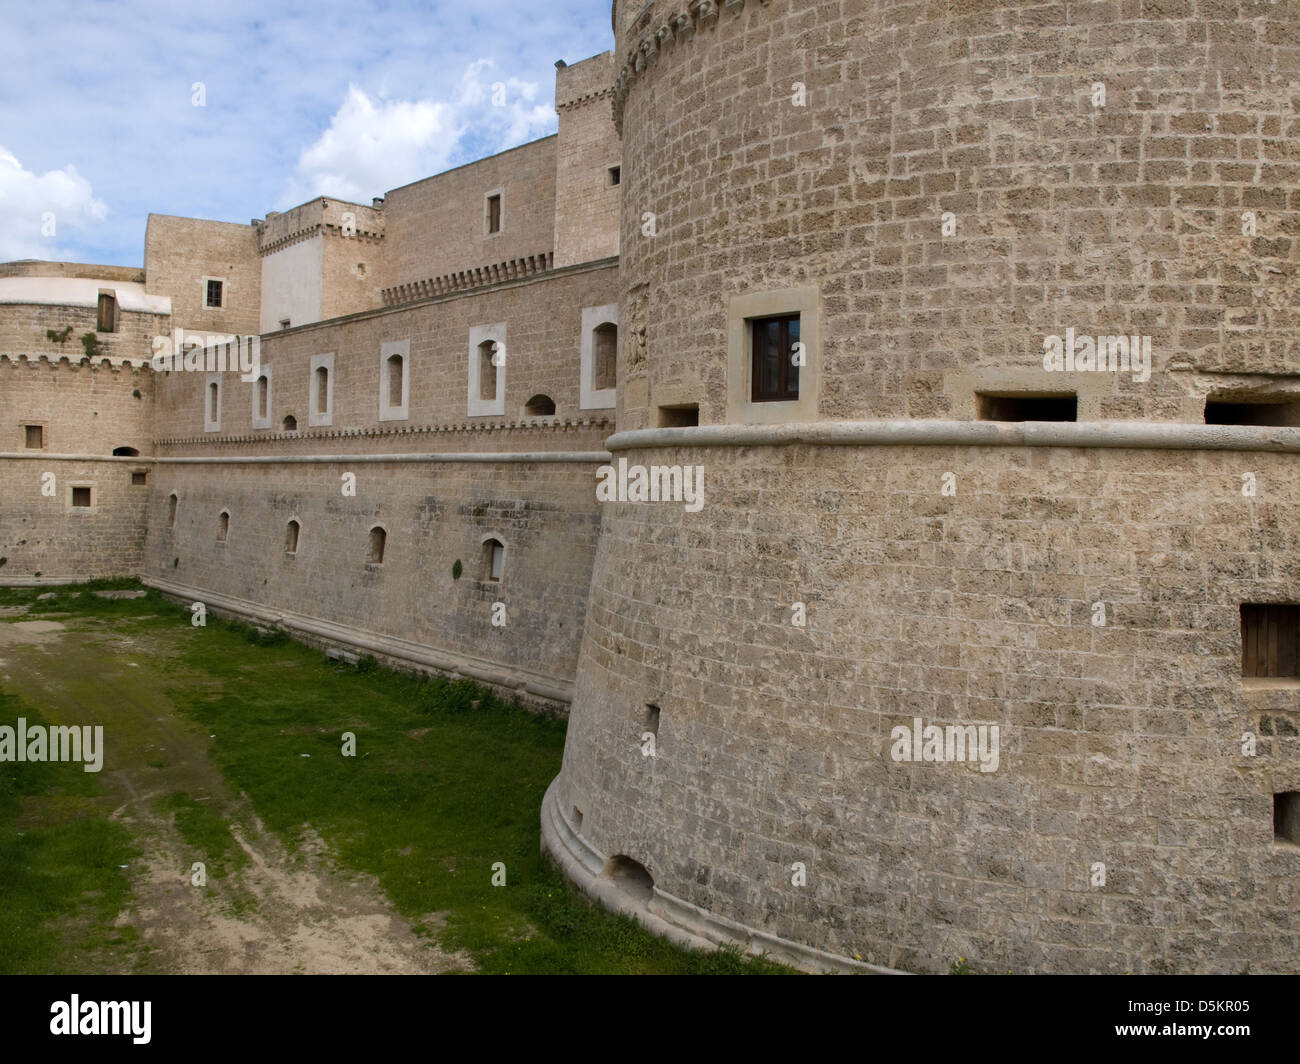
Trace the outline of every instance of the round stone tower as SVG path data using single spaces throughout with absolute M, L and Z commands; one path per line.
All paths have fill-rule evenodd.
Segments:
M 890 3 L 848 0 L 617 0 L 615 114 L 623 135 L 619 419 L 564 762 L 543 808 L 543 843 L 587 890 L 684 940 L 734 941 L 811 966 L 942 971 L 959 955 L 978 969 L 1026 972 L 1296 972 L 1300 943 L 1300 159 L 1300 9 L 1295 2 Z

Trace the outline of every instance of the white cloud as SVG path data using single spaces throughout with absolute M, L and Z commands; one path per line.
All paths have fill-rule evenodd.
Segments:
M 28 258 L 59 259 L 61 255 L 58 242 L 73 231 L 85 229 L 107 217 L 108 209 L 105 203 L 94 196 L 90 183 L 71 165 L 39 175 L 24 168 L 15 156 L 0 146 L 0 262 Z
M 363 202 L 388 190 L 432 175 L 464 161 L 500 151 L 553 132 L 556 117 L 550 105 L 533 103 L 539 94 L 537 85 L 511 78 L 505 80 L 482 77 L 493 61 L 479 58 L 465 71 L 457 98 L 451 101 L 387 99 L 382 93 L 375 100 L 355 84 L 349 86 L 345 100 L 320 138 L 300 155 L 296 173 L 280 204 L 281 210 L 321 195 Z

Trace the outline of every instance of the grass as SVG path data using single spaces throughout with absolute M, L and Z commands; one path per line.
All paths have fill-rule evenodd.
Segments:
M 160 684 L 169 704 L 213 736 L 210 754 L 234 792 L 246 794 L 260 820 L 292 848 L 314 831 L 342 867 L 374 875 L 396 909 L 445 947 L 469 954 L 479 971 L 494 973 L 768 973 L 789 969 L 733 951 L 686 952 L 644 931 L 636 922 L 593 906 L 539 852 L 539 813 L 543 793 L 560 768 L 566 724 L 496 698 L 471 683 L 395 673 L 364 657 L 358 666 L 340 665 L 280 634 L 209 616 L 206 628 L 190 627 L 188 610 L 151 593 L 144 599 L 104 600 L 84 592 L 103 587 L 139 587 L 129 580 L 56 590 L 54 599 L 34 601 L 45 589 L 0 590 L 0 604 L 29 603 L 28 617 L 57 612 L 72 627 L 83 618 L 111 621 L 115 634 L 132 638 L 144 681 Z M 205 808 L 182 792 L 163 799 L 186 843 L 209 857 L 209 875 L 232 875 L 242 856 L 220 809 Z M 355 734 L 356 756 L 342 756 L 344 732 Z M 493 865 L 506 865 L 506 885 L 492 886 Z M 127 769 L 138 776 L 150 771 L 143 762 Z
M 133 930 L 115 928 L 113 920 L 131 897 L 129 866 L 135 852 L 129 832 L 98 806 L 99 784 L 79 763 L 0 762 L 0 939 L 0 974 L 28 973 L 63 974 L 87 971 L 87 958 L 106 949 L 130 961 L 137 943 Z M 37 709 L 0 688 L 0 721 L 13 727 L 21 715 L 30 726 L 50 724 Z

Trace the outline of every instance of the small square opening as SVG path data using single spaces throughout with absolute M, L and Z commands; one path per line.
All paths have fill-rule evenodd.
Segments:
M 1010 422 L 1077 422 L 1077 395 L 1072 393 L 1056 394 L 998 394 L 976 393 L 976 413 L 979 420 Z
M 1245 401 L 1208 398 L 1205 405 L 1204 418 L 1205 424 L 1257 426 L 1300 426 L 1300 401 Z
M 131 474 L 131 486 L 147 486 L 147 472 L 143 471 L 133 471 Z
M 43 448 L 43 426 L 39 425 L 25 425 L 24 430 L 25 446 L 29 449 L 39 449 Z
M 92 505 L 91 498 L 91 488 L 86 486 L 74 486 L 72 489 L 72 507 L 89 507 Z
M 682 404 L 678 405 L 667 405 L 658 407 L 659 427 L 695 427 L 699 425 L 699 411 L 698 404 Z
M 1274 841 L 1300 846 L 1300 792 L 1291 791 L 1274 794 Z

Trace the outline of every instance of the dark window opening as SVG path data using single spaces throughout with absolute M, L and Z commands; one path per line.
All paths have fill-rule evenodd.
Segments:
M 1242 604 L 1240 609 L 1242 638 L 1242 677 L 1295 677 L 1300 675 L 1300 606 L 1289 604 Z
M 287 523 L 284 553 L 291 554 L 297 553 L 300 528 L 298 520 L 291 520 Z
M 283 431 L 288 432 L 297 432 L 297 425 L 296 418 L 292 415 L 288 415 L 283 419 L 282 426 Z
M 25 443 L 26 448 L 31 449 L 40 449 L 44 447 L 43 438 L 43 426 L 39 425 L 24 425 Z
M 168 526 L 174 528 L 176 523 L 178 506 L 178 497 L 174 492 L 169 496 L 168 515 Z
M 653 704 L 647 704 L 645 715 L 645 730 L 657 736 L 658 735 L 660 719 L 660 707 Z
M 226 542 L 228 537 L 230 520 L 230 516 L 228 512 L 223 512 L 219 514 L 218 531 L 218 542 Z
M 219 385 L 214 382 L 208 385 L 209 409 L 208 422 L 215 423 L 219 421 Z
M 547 416 L 554 415 L 556 411 L 556 405 L 550 397 L 539 393 L 530 398 L 525 407 L 525 416 Z
M 751 398 L 753 402 L 793 401 L 799 398 L 799 367 L 796 363 L 796 346 L 800 339 L 800 315 L 793 314 L 751 320 L 752 382 Z
M 699 415 L 698 404 L 659 406 L 659 427 L 695 427 L 699 425 Z
M 383 563 L 386 545 L 386 531 L 381 527 L 375 526 L 369 532 L 368 564 L 379 565 Z
M 393 354 L 386 360 L 388 380 L 388 391 L 387 406 L 392 407 L 400 407 L 402 403 L 403 381 L 403 359 L 401 355 Z
M 980 393 L 976 395 L 976 413 L 979 420 L 1010 422 L 1077 422 L 1077 396 L 1073 394 L 1043 395 L 1012 394 L 1008 395 L 995 395 Z
M 608 186 L 619 186 L 621 182 L 621 165 L 616 165 L 608 168 Z
M 602 871 L 602 877 L 614 880 L 628 894 L 642 903 L 648 903 L 653 896 L 654 882 L 648 870 L 640 863 L 625 855 L 616 855 L 607 861 Z
M 77 507 L 90 507 L 92 504 L 91 491 L 91 487 L 72 487 L 72 506 Z
M 479 359 L 479 401 L 488 401 L 495 400 L 497 391 L 497 367 L 495 359 L 498 346 L 497 341 L 491 340 L 485 340 L 478 345 Z
M 131 486 L 147 486 L 147 472 L 139 471 L 133 471 L 131 474 Z
M 1300 426 L 1300 401 L 1267 401 L 1253 402 L 1206 399 L 1204 418 L 1206 424 L 1257 426 Z
M 329 375 L 328 368 L 320 365 L 315 372 L 316 394 L 316 414 L 328 414 L 329 388 Z
M 1288 842 L 1300 847 L 1300 791 L 1274 793 L 1274 840 L 1278 842 Z
M 223 304 L 223 282 L 216 280 L 208 280 L 206 286 L 206 306 L 210 308 L 221 308 Z
M 499 193 L 487 197 L 487 234 L 494 234 L 501 232 L 501 197 Z
M 269 381 L 267 377 L 263 375 L 258 378 L 256 387 L 257 389 L 257 416 L 260 421 L 269 418 Z
M 480 580 L 496 582 L 501 580 L 503 571 L 504 551 L 504 546 L 498 539 L 488 539 L 483 544 Z
M 115 448 L 111 451 L 113 456 L 138 456 L 140 452 L 136 448 L 128 446 L 120 446 Z
M 106 332 L 114 332 L 117 318 L 117 302 L 115 296 L 109 293 L 100 293 L 98 298 L 97 331 Z
M 594 329 L 593 390 L 604 390 L 616 387 L 617 361 L 617 327 L 612 323 L 603 323 Z

